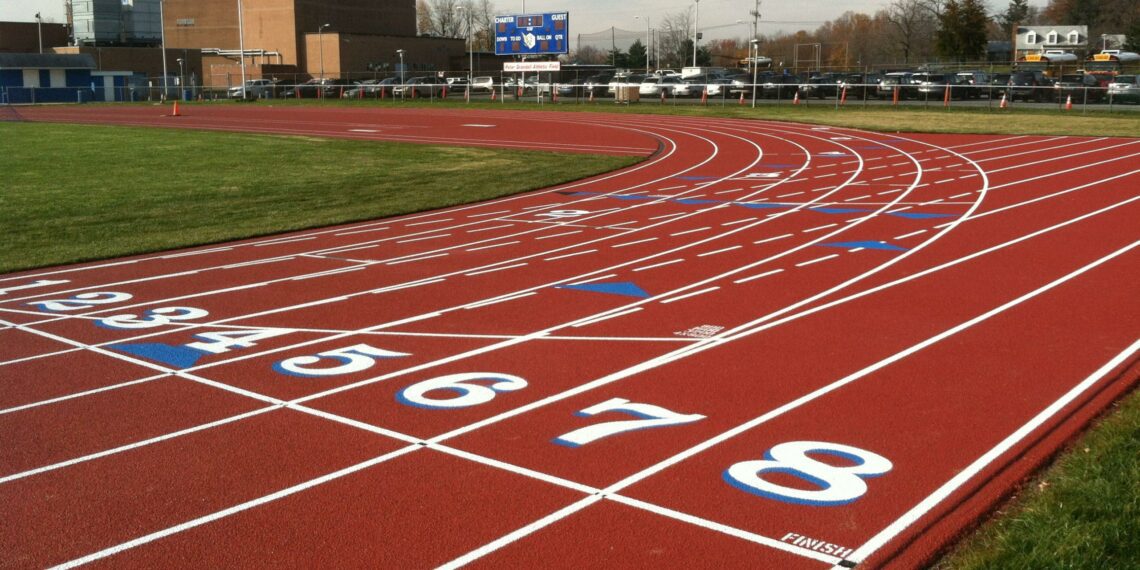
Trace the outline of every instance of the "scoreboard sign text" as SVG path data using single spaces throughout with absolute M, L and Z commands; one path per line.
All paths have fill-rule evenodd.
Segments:
M 568 12 L 539 14 L 500 16 L 495 17 L 495 55 L 519 55 L 564 54 L 568 53 Z

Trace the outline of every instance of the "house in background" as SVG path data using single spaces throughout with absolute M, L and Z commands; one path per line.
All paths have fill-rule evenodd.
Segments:
M 94 58 L 85 54 L 73 55 L 26 53 L 0 53 L 0 102 L 8 103 L 83 102 L 93 100 L 92 87 L 92 71 L 96 68 Z

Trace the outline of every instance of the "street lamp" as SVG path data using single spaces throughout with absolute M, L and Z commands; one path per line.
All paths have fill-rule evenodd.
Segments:
M 43 54 L 42 29 L 42 20 L 41 15 L 38 11 L 35 15 L 35 19 L 37 23 L 37 27 L 39 42 L 39 53 Z
M 472 20 L 472 16 L 471 11 L 465 9 L 465 6 L 460 5 L 455 8 L 467 15 L 466 38 L 467 47 L 469 52 L 469 68 L 467 90 L 468 96 L 470 95 L 472 86 L 473 74 L 473 55 Z
M 327 23 L 322 25 L 318 29 L 318 37 L 320 48 L 320 76 L 322 80 L 324 77 L 323 50 L 323 30 L 331 26 Z
M 750 42 L 750 55 L 753 72 L 752 79 L 752 107 L 755 108 L 756 102 L 757 80 L 759 39 L 753 38 Z
M 693 67 L 697 67 L 697 46 L 700 36 L 698 23 L 699 19 L 699 0 L 694 0 L 694 30 L 693 53 Z
M 651 46 L 652 42 L 651 31 L 650 17 L 646 16 L 647 30 L 646 57 L 646 74 L 649 74 L 650 70 L 650 55 L 652 51 Z M 640 19 L 640 16 L 635 16 L 635 19 Z
M 405 50 L 399 49 L 395 51 L 398 54 L 400 61 L 399 69 L 400 73 L 400 85 L 402 86 L 401 93 L 401 99 L 405 96 L 407 89 L 405 85 L 404 73 L 404 58 Z
M 184 58 L 178 58 L 177 62 L 179 66 L 179 89 L 185 94 L 184 77 L 184 68 L 183 66 L 184 62 Z

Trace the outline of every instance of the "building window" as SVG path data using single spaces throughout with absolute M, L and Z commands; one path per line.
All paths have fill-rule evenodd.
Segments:
M 1058 42 L 1058 35 L 1055 31 L 1051 31 L 1047 36 L 1047 44 L 1052 45 L 1056 45 Z
M 1038 38 L 1036 32 L 1031 31 L 1026 34 L 1026 44 L 1033 45 L 1037 43 Z
M 1069 44 L 1077 45 L 1080 44 L 1080 35 L 1078 31 L 1073 31 L 1068 34 L 1068 40 Z
M 177 19 L 176 25 L 180 27 L 191 27 L 195 25 L 195 19 L 190 18 Z

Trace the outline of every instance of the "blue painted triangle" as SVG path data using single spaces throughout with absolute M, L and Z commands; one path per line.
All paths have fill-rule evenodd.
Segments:
M 719 200 L 703 199 L 679 199 L 674 201 L 677 203 L 688 205 L 709 204 L 714 203 L 722 203 L 724 202 Z
M 870 210 L 863 209 L 843 208 L 824 208 L 810 208 L 811 211 L 823 213 L 828 214 L 842 214 L 866 212 Z
M 650 196 L 642 195 L 613 195 L 612 197 L 617 199 L 626 200 L 651 200 L 656 199 Z
M 166 364 L 178 369 L 188 368 L 194 365 L 205 354 L 200 351 L 191 348 L 160 343 L 142 343 L 138 344 L 120 344 L 108 345 L 111 349 L 141 357 L 145 359 Z
M 907 249 L 902 247 L 897 246 L 877 241 L 857 241 L 853 242 L 842 242 L 824 243 L 819 245 L 825 247 L 833 247 L 849 249 L 856 248 L 860 248 L 872 250 L 899 251 L 907 251 Z
M 889 213 L 889 215 L 910 219 L 925 219 L 944 218 L 955 217 L 951 214 L 919 213 L 905 212 L 897 212 L 895 213 Z
M 555 287 L 561 289 L 568 289 L 611 294 L 641 298 L 647 298 L 651 295 L 632 282 L 614 282 L 612 283 L 592 283 L 576 285 L 564 285 Z
M 736 202 L 735 204 L 743 207 L 755 209 L 771 209 L 786 208 L 790 206 L 780 204 L 764 203 L 746 203 Z

